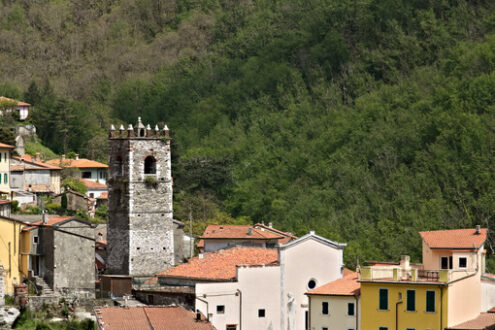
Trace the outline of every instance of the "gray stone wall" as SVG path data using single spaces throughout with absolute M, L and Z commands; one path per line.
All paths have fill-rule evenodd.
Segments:
M 62 224 L 57 227 L 62 230 L 80 235 L 90 239 L 85 238 L 58 231 L 54 231 L 54 256 L 54 284 L 53 289 L 65 295 L 87 296 L 88 292 L 94 296 L 95 280 L 95 248 L 93 238 L 94 240 L 94 228 L 89 224 L 73 220 Z
M 143 276 L 155 274 L 174 265 L 174 246 L 172 216 L 172 194 L 170 144 L 168 140 L 162 136 L 153 133 L 149 137 L 115 137 L 109 139 L 109 195 L 107 244 L 107 269 L 109 274 L 123 274 L 135 276 Z M 144 162 L 147 156 L 153 156 L 156 160 L 156 174 L 145 174 Z

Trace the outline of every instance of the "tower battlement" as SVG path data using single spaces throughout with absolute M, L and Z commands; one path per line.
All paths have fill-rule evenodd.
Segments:
M 174 265 L 174 253 L 172 191 L 171 156 L 169 133 L 167 126 L 160 130 L 157 125 L 153 131 L 150 125 L 144 126 L 139 117 L 135 127 L 129 125 L 126 131 L 122 124 L 118 130 L 112 125 L 109 134 L 109 154 L 108 185 L 109 189 L 107 247 L 107 269 L 110 274 L 118 274 L 136 276 L 143 276 L 152 275 Z
M 137 138 L 158 138 L 169 137 L 169 129 L 166 124 L 161 130 L 156 124 L 153 130 L 149 123 L 145 126 L 142 122 L 141 117 L 138 117 L 138 122 L 135 129 L 132 124 L 128 125 L 127 129 L 124 128 L 124 125 L 120 125 L 118 131 L 112 123 L 109 132 L 109 139 L 114 139 Z

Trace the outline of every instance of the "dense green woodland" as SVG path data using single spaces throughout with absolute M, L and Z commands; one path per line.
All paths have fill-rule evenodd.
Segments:
M 107 131 L 110 124 L 135 123 L 139 115 L 147 123 L 168 123 L 173 139 L 175 217 L 186 220 L 192 217 L 199 232 L 206 222 L 273 222 L 276 227 L 301 235 L 312 229 L 323 236 L 348 243 L 344 256 L 349 266 L 371 259 L 398 259 L 401 254 L 410 254 L 415 262 L 421 258 L 419 230 L 495 225 L 495 2 L 487 0 L 236 0 L 87 0 L 2 0 L 0 7 L 0 94 L 25 100 L 35 106 L 31 121 L 37 126 L 42 143 L 58 153 L 79 152 L 85 156 L 105 160 Z M 488 253 L 494 253 L 495 244 L 489 244 Z

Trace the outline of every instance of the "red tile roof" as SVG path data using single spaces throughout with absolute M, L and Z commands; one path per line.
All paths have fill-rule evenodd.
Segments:
M 348 274 L 340 279 L 333 281 L 309 291 L 305 294 L 318 295 L 339 295 L 337 296 L 347 295 L 352 296 L 360 294 L 360 283 L 358 282 L 359 278 L 359 274 L 351 271 L 352 273 L 347 272 Z
M 89 189 L 107 189 L 107 185 L 97 182 L 85 179 L 78 179 Z
M 215 328 L 209 323 L 202 314 L 200 321 L 196 321 L 196 317 L 195 313 L 179 306 L 161 306 L 159 307 L 103 307 L 95 308 L 95 313 L 97 318 L 97 322 L 106 330 L 156 329 L 157 330 L 180 330 L 184 329 L 197 330 L 212 330 Z
M 51 164 L 49 164 L 45 162 L 38 161 L 30 155 L 28 154 L 26 154 L 21 157 L 14 156 L 13 158 L 27 162 L 46 168 L 53 170 L 61 170 L 61 167 L 55 166 Z
M 242 247 L 236 247 L 230 249 L 204 254 L 202 259 L 195 257 L 188 260 L 188 262 L 162 272 L 157 274 L 158 276 L 177 277 L 214 280 L 231 280 L 236 278 L 236 266 L 246 265 L 253 266 L 275 264 L 278 262 L 278 251 L 274 249 L 269 249 Z
M 285 237 L 284 239 L 280 239 L 279 242 L 283 244 L 284 244 L 292 240 L 294 240 L 298 238 L 298 237 L 290 233 L 284 232 L 269 226 L 267 226 L 263 224 L 258 223 L 254 226 L 256 227 L 264 229 L 281 235 Z
M 14 146 L 2 143 L 0 143 L 0 148 L 14 149 L 16 147 Z
M 279 239 L 283 236 L 268 231 L 264 231 L 258 228 L 254 228 L 250 225 L 209 225 L 205 230 L 203 234 L 200 238 L 205 239 L 259 239 L 263 240 L 270 239 Z M 248 234 L 251 228 L 251 235 Z
M 4 199 L 0 199 L 0 205 L 9 204 L 12 202 L 9 200 Z
M 25 102 L 19 101 L 9 98 L 2 96 L 0 96 L 0 101 L 3 101 L 16 102 L 17 106 L 30 106 L 30 104 Z
M 430 231 L 420 232 L 421 236 L 428 246 L 432 249 L 478 249 L 484 244 L 487 234 L 487 228 L 482 228 L 479 234 L 475 234 L 475 229 L 464 229 L 448 230 Z
M 96 198 L 98 199 L 108 199 L 108 192 L 104 192 L 100 194 L 101 195 Z
M 52 215 L 54 216 L 49 215 L 51 216 L 48 216 L 48 222 L 45 224 L 44 225 L 47 226 L 51 226 L 57 224 L 66 220 L 69 219 L 74 218 L 71 216 L 58 216 Z M 38 226 L 43 225 L 43 220 L 42 222 L 42 220 L 31 223 L 31 226 L 26 226 L 28 227 L 23 228 L 23 231 L 27 231 L 35 228 Z
M 484 330 L 488 328 L 493 329 L 489 326 L 494 326 L 495 324 L 495 314 L 493 313 L 482 313 L 476 318 L 471 320 L 457 325 L 446 329 L 452 329 L 473 330 Z
M 52 165 L 64 167 L 79 168 L 108 168 L 108 165 L 93 160 L 83 159 L 85 158 L 80 158 L 78 159 L 64 159 L 66 160 L 58 159 L 53 159 L 46 162 L 47 163 Z

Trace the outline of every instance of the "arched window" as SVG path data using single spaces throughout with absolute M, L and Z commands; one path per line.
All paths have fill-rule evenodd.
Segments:
M 153 156 L 149 156 L 145 158 L 144 165 L 144 173 L 147 174 L 156 174 L 156 161 L 154 157 Z
M 139 131 L 139 135 L 140 137 L 144 137 L 145 135 L 145 129 L 140 129 Z

